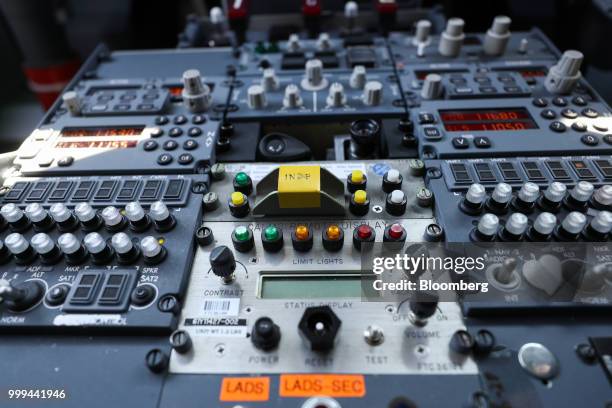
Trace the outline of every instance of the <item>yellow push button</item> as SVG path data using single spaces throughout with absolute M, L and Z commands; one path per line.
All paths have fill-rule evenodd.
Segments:
M 364 204 L 367 200 L 367 192 L 364 190 L 357 190 L 354 194 L 354 202 L 358 204 Z
M 238 206 L 242 205 L 244 202 L 245 201 L 244 194 L 240 192 L 236 191 L 231 194 L 231 201 L 233 205 Z
M 363 183 L 364 179 L 364 175 L 362 171 L 360 170 L 353 170 L 351 173 L 351 182 L 357 184 Z

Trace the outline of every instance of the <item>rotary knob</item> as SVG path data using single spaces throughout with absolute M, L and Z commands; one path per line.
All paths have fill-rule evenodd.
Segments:
M 306 62 L 305 67 L 305 76 L 301 83 L 302 87 L 306 90 L 310 90 L 311 91 L 323 89 L 327 86 L 328 83 L 323 74 L 323 64 L 321 60 L 317 59 L 311 59 Z
M 421 98 L 429 100 L 438 99 L 442 94 L 443 88 L 442 81 L 442 77 L 437 74 L 428 74 L 423 82 L 423 86 L 421 92 Z
M 158 201 L 151 204 L 149 215 L 153 221 L 155 229 L 160 232 L 165 232 L 173 229 L 176 224 L 176 221 L 174 217 L 170 212 L 167 206 L 162 201 Z
M 538 215 L 528 233 L 529 240 L 534 241 L 545 241 L 550 240 L 552 234 L 555 229 L 557 222 L 557 218 L 554 214 L 547 212 L 543 212 Z
M 580 234 L 584 229 L 587 223 L 587 219 L 585 215 L 580 212 L 574 211 L 568 214 L 557 229 L 555 234 L 556 238 L 560 241 L 573 241 L 577 240 Z
M 107 206 L 102 210 L 101 215 L 106 229 L 111 232 L 116 232 L 121 230 L 125 227 L 127 222 L 125 218 L 116 207 L 112 206 Z
M 567 188 L 564 183 L 556 182 L 552 182 L 547 188 L 544 192 L 539 202 L 539 206 L 546 211 L 554 212 L 558 211 L 567 193 Z
M 486 197 L 486 190 L 483 184 L 475 183 L 470 185 L 464 199 L 461 202 L 460 206 L 461 210 L 468 214 L 473 215 L 479 214 L 482 210 Z
M 291 34 L 288 39 L 287 44 L 287 50 L 294 53 L 300 51 L 301 47 L 301 43 L 298 34 Z
M 339 108 L 339 107 L 343 107 L 346 103 L 346 98 L 342 84 L 336 82 L 332 83 L 329 89 L 329 94 L 327 98 L 327 102 L 328 106 Z
M 506 222 L 499 235 L 502 241 L 518 241 L 522 240 L 524 235 L 527 230 L 528 226 L 528 220 L 527 216 L 521 213 L 512 213 Z
M 151 236 L 145 236 L 140 242 L 140 246 L 142 254 L 146 263 L 151 264 L 158 264 L 166 257 L 167 251 L 160 243 L 157 239 Z
M 207 110 L 211 101 L 211 92 L 209 86 L 203 82 L 200 73 L 197 69 L 189 69 L 184 72 L 182 76 L 183 87 L 182 96 L 184 104 L 189 111 L 193 113 L 200 113 Z
M 572 210 L 583 211 L 587 210 L 588 203 L 592 196 L 594 192 L 594 186 L 590 182 L 584 181 L 580 181 L 571 191 L 565 202 L 566 206 Z
M 363 94 L 363 100 L 365 105 L 370 106 L 377 106 L 381 104 L 383 96 L 383 86 L 381 82 L 375 81 L 370 81 L 365 84 Z
M 103 237 L 99 233 L 93 232 L 85 235 L 83 242 L 87 250 L 91 255 L 94 263 L 99 265 L 108 263 L 113 256 L 113 251 L 107 244 Z
M 78 220 L 70 210 L 62 203 L 56 203 L 51 206 L 49 212 L 51 216 L 55 222 L 60 232 L 67 232 L 75 230 L 79 224 Z
M 437 310 L 439 301 L 439 296 L 437 293 L 417 292 L 412 300 L 411 298 L 409 305 L 410 307 L 410 313 L 409 318 L 415 326 L 423 326 L 427 324 L 428 319 L 432 317 Z
M 66 233 L 61 235 L 58 239 L 58 243 L 60 250 L 64 253 L 67 263 L 72 265 L 76 265 L 80 264 L 84 261 L 87 256 L 87 252 L 79 240 L 74 234 L 70 233 Z
M 496 215 L 489 213 L 485 213 L 480 219 L 478 223 L 476 228 L 472 232 L 470 238 L 475 241 L 492 241 L 495 239 L 497 232 L 499 228 L 499 219 Z
M 251 335 L 251 341 L 255 347 L 264 351 L 269 351 L 275 349 L 278 345 L 281 338 L 281 334 L 279 326 L 274 323 L 273 320 L 267 317 L 261 317 L 254 323 Z
M 488 55 L 495 56 L 502 55 L 505 51 L 507 45 L 511 35 L 509 30 L 511 23 L 511 19 L 506 16 L 496 16 L 493 21 L 492 25 L 485 35 L 483 47 L 484 53 Z
M 605 241 L 609 235 L 612 230 L 612 213 L 607 211 L 600 211 L 591 221 L 585 231 L 585 237 L 590 240 Z
M 267 105 L 266 96 L 264 88 L 260 85 L 253 85 L 248 88 L 247 93 L 247 102 L 249 108 L 255 110 L 259 110 L 263 109 Z
M 415 30 L 415 35 L 412 40 L 413 45 L 417 46 L 421 44 L 425 44 L 429 43 L 430 39 L 431 26 L 432 26 L 431 22 L 427 20 L 420 20 L 416 23 Z
M 62 100 L 68 110 L 72 116 L 80 116 L 82 111 L 82 104 L 81 99 L 78 94 L 74 91 L 67 91 L 62 96 Z
M 531 182 L 527 182 L 522 185 L 520 190 L 518 191 L 517 196 L 513 202 L 513 207 L 519 211 L 527 213 L 533 211 L 536 202 L 540 195 L 539 185 Z
M 581 77 L 580 67 L 584 58 L 583 54 L 581 52 L 574 50 L 568 50 L 563 53 L 557 64 L 551 67 L 545 79 L 544 84 L 548 91 L 555 94 L 566 94 L 572 91 L 574 87 Z
M 293 84 L 289 84 L 285 89 L 283 101 L 283 106 L 288 109 L 295 109 L 301 107 L 303 103 L 302 99 L 300 95 L 300 91 L 298 87 Z
M 349 80 L 350 87 L 354 89 L 363 89 L 367 81 L 366 70 L 365 66 L 359 65 L 354 67 Z
M 31 245 L 34 250 L 40 257 L 43 263 L 51 265 L 56 263 L 60 260 L 62 256 L 61 252 L 49 235 L 45 233 L 39 233 L 34 235 L 31 239 Z
M 236 267 L 236 263 L 234 255 L 230 248 L 226 246 L 217 246 L 211 252 L 209 258 L 210 265 L 214 274 L 222 279 L 223 283 L 227 284 L 233 282 L 235 278 L 234 274 Z
M 125 210 L 125 215 L 129 222 L 129 226 L 132 230 L 137 232 L 141 232 L 145 230 L 149 227 L 150 223 L 150 218 L 146 215 L 144 210 L 141 205 L 137 202 L 131 202 L 126 205 Z
M 30 222 L 28 218 L 20 208 L 12 203 L 3 205 L 0 209 L 0 214 L 9 225 L 12 231 L 18 232 L 22 232 L 26 230 L 30 227 Z
M 447 22 L 445 30 L 441 35 L 438 49 L 440 54 L 447 57 L 457 57 L 460 53 L 463 41 L 465 37 L 464 31 L 464 20 L 460 18 L 450 18 Z
M 36 258 L 36 254 L 24 236 L 19 233 L 10 233 L 5 239 L 4 243 L 10 253 L 14 256 L 15 260 L 18 264 L 24 265 L 31 262 Z
M 268 68 L 263 71 L 262 83 L 261 84 L 265 92 L 272 92 L 278 89 L 279 85 L 279 81 L 277 77 L 273 68 Z
M 50 216 L 46 210 L 38 203 L 31 203 L 26 207 L 25 212 L 26 215 L 31 222 L 35 230 L 40 232 L 44 232 L 50 230 L 54 225 L 54 220 Z
M 138 258 L 140 256 L 140 252 L 137 246 L 135 246 L 129 236 L 122 232 L 113 235 L 111 239 L 111 244 L 117 256 L 119 263 L 124 264 L 131 264 L 135 262 Z
M 592 197 L 591 202 L 594 208 L 602 210 L 612 211 L 612 185 L 604 185 L 595 191 Z
M 321 51 L 326 51 L 331 49 L 331 44 L 330 37 L 328 33 L 320 33 L 318 38 L 317 41 L 317 48 Z
M 82 225 L 85 231 L 92 231 L 97 229 L 102 225 L 102 220 L 99 214 L 87 203 L 80 203 L 76 205 L 74 212 L 76 216 Z
M 496 214 L 502 214 L 508 211 L 508 205 L 512 198 L 512 188 L 509 184 L 505 183 L 498 183 L 491 194 L 491 197 L 487 200 L 486 205 L 487 209 L 492 212 Z

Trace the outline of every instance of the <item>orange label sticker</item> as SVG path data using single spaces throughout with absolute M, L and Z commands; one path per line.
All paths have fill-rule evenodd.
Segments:
M 270 380 L 269 377 L 225 377 L 222 382 L 219 400 L 222 401 L 241 402 L 264 401 L 269 401 Z
M 364 375 L 347 375 L 325 374 L 299 374 L 295 375 L 291 374 L 285 374 L 280 376 L 279 393 L 281 397 L 301 397 L 324 396 L 339 398 L 360 398 L 365 396 L 366 392 L 366 387 Z

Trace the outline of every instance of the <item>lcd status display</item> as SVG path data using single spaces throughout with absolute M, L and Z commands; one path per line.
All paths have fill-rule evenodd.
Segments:
M 59 142 L 54 146 L 57 148 L 95 148 L 112 149 L 116 149 L 133 148 L 137 146 L 138 141 L 132 140 L 112 141 L 114 140 L 104 140 L 100 141 L 75 141 Z
M 144 130 L 144 126 L 134 126 L 132 127 L 95 127 L 73 128 L 66 128 L 61 131 L 60 137 L 103 137 L 126 136 L 140 136 Z
M 525 108 L 509 108 L 507 109 L 479 109 L 457 110 L 440 110 L 439 114 L 446 131 L 458 132 L 467 131 L 516 131 L 534 129 L 538 128 L 537 124 Z

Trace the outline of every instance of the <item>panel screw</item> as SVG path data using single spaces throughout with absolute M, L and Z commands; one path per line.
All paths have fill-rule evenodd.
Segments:
M 177 313 L 179 310 L 179 303 L 177 298 L 173 295 L 168 294 L 159 299 L 158 306 L 159 310 L 166 313 Z
M 158 349 L 152 349 L 147 353 L 145 358 L 146 364 L 150 371 L 154 373 L 160 373 L 164 371 L 168 365 L 168 358 L 166 354 L 162 350 Z

